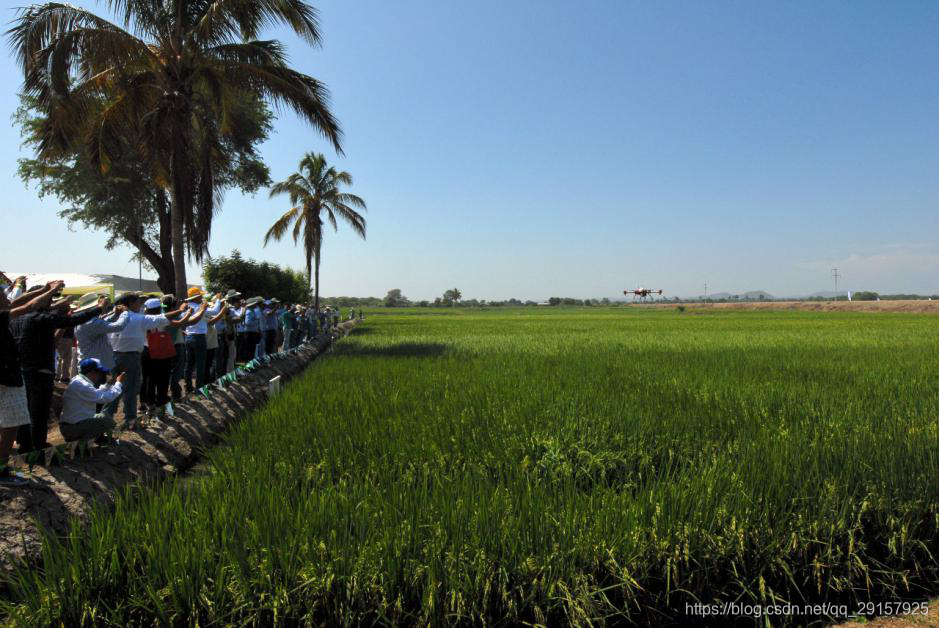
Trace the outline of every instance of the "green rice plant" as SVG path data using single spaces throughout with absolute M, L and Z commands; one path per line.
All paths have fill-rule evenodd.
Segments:
M 99 511 L 65 537 L 46 539 L 41 568 L 24 567 L 10 577 L 3 609 L 13 623 L 99 624 L 432 624 L 682 622 L 686 603 L 734 601 L 757 603 L 886 600 L 918 596 L 939 589 L 939 332 L 934 317 L 916 315 L 779 312 L 701 312 L 548 309 L 378 311 L 264 408 L 231 430 L 225 445 L 209 453 L 205 472 L 120 498 L 111 511 Z

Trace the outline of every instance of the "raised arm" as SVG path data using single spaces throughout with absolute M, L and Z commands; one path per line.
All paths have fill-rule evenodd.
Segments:
M 207 318 L 207 323 L 211 324 L 215 324 L 224 317 L 228 310 L 228 305 L 226 302 L 221 308 L 217 314 L 208 319 Z
M 27 292 L 12 300 L 10 304 L 11 312 L 12 317 L 12 310 L 31 303 L 41 298 L 50 297 L 48 302 L 51 302 L 53 294 L 64 286 L 64 282 L 60 280 L 47 283 L 45 287 L 39 291 Z
M 193 310 L 188 310 L 183 316 L 177 319 L 171 319 L 169 323 L 169 327 L 174 328 L 178 328 L 187 326 L 190 324 L 189 320 Z
M 194 313 L 190 308 L 189 313 L 190 315 L 186 324 L 186 326 L 190 326 L 195 324 L 199 322 L 202 318 L 207 308 L 207 305 L 204 301 Z

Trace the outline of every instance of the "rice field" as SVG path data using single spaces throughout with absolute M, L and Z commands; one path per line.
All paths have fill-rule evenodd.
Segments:
M 528 308 L 490 311 L 438 310 L 377 311 L 259 413 L 235 426 L 226 445 L 208 453 L 206 472 L 120 499 L 111 512 L 100 512 L 66 538 L 48 540 L 41 569 L 26 567 L 11 577 L 3 609 L 14 623 L 64 624 L 488 624 L 689 623 L 686 603 L 735 601 L 755 604 L 916 599 L 939 589 L 939 319 L 932 315 L 786 312 L 678 312 L 674 310 Z

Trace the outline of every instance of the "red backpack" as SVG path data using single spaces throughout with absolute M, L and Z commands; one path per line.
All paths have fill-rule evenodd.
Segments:
M 176 350 L 170 333 L 166 331 L 151 330 L 147 332 L 147 340 L 149 355 L 150 359 L 154 360 L 171 358 L 176 356 Z

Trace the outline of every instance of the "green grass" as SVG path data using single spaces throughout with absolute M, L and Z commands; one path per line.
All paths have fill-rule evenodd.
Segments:
M 101 512 L 67 538 L 46 542 L 43 569 L 22 570 L 12 579 L 6 613 L 22 623 L 266 623 L 277 621 L 320 623 L 581 623 L 628 618 L 639 623 L 684 619 L 685 602 L 735 600 L 753 603 L 893 599 L 939 588 L 939 318 L 915 315 L 775 312 L 689 313 L 644 310 L 531 308 L 522 310 L 377 312 L 260 412 L 231 431 L 228 445 L 210 453 L 210 473 L 119 500 L 114 512 Z

